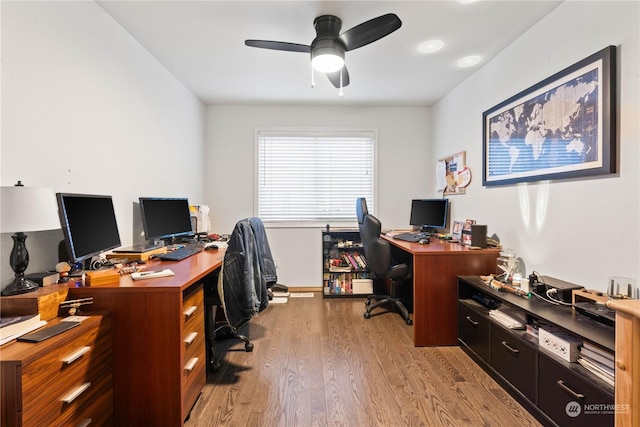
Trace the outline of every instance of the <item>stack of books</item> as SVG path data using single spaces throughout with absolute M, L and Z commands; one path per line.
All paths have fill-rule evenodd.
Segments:
M 41 320 L 40 314 L 34 314 L 36 315 L 31 315 L 7 317 L 0 317 L 0 345 L 4 344 L 36 329 L 47 324 L 46 321 Z
M 577 362 L 582 366 L 612 386 L 614 386 L 615 370 L 614 353 L 595 346 L 585 341 L 579 351 L 579 355 Z

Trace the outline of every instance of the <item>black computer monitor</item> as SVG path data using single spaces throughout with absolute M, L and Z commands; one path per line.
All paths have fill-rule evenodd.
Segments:
M 104 195 L 90 195 L 63 193 L 56 193 L 60 220 L 70 262 L 77 264 L 103 252 L 119 247 L 121 243 L 113 204 L 112 197 Z
M 440 199 L 416 199 L 412 200 L 410 219 L 410 225 L 421 227 L 422 231 L 432 232 L 436 229 L 443 229 L 447 228 L 447 220 L 449 201 L 450 200 L 442 198 Z
M 139 200 L 142 222 L 146 240 L 163 240 L 168 241 L 176 237 L 194 234 L 191 221 L 188 199 L 184 198 L 172 198 L 140 197 Z

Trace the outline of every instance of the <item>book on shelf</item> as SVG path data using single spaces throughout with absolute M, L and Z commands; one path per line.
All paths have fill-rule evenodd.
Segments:
M 592 362 L 582 357 L 578 357 L 577 362 L 579 364 L 592 373 L 609 384 L 609 385 L 614 386 L 615 384 L 615 376 L 598 366 Z
M 586 359 L 595 362 L 604 366 L 608 368 L 613 371 L 615 370 L 614 354 L 607 355 L 603 354 L 604 352 L 600 353 L 589 348 L 583 345 L 580 349 L 580 355 Z
M 46 325 L 46 321 L 41 320 L 40 314 L 31 315 L 4 317 L 0 317 L 0 345 L 17 338 L 40 327 Z

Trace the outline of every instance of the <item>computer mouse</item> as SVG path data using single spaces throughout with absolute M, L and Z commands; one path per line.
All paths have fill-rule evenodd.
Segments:
M 428 239 L 420 239 L 418 243 L 421 244 L 426 244 L 430 243 L 430 240 Z
M 219 249 L 217 245 L 210 245 L 206 247 L 205 250 L 217 250 Z

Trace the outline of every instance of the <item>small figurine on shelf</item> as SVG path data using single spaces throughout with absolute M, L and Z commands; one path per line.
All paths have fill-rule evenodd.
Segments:
M 61 262 L 57 264 L 56 265 L 56 270 L 59 274 L 59 278 L 57 283 L 61 284 L 62 283 L 67 283 L 69 280 L 69 271 L 71 270 L 71 266 L 66 262 Z

